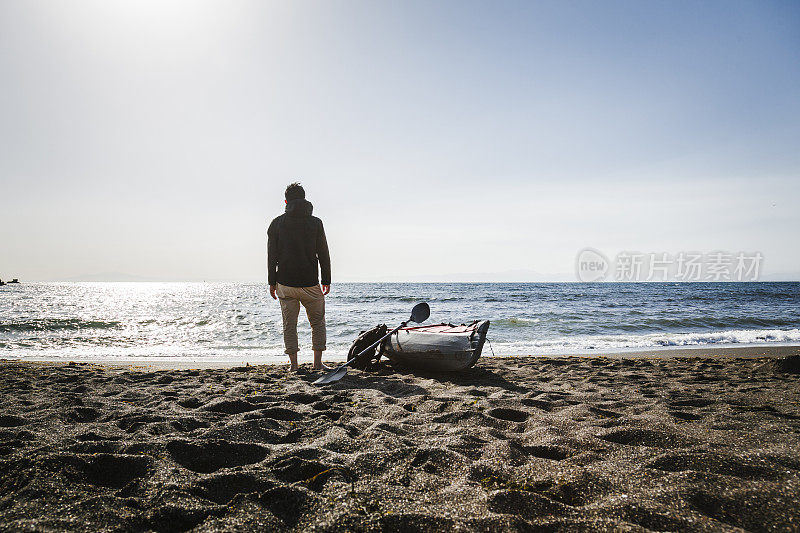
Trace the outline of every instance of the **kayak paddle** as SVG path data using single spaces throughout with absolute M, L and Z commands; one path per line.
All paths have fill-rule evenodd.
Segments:
M 401 325 L 391 331 L 342 365 L 313 382 L 316 385 L 322 385 L 335 382 L 344 377 L 347 373 L 347 367 L 368 351 L 374 348 L 387 338 L 404 327 L 410 322 L 421 323 L 428 319 L 430 315 L 430 309 L 428 304 L 423 302 L 416 305 L 413 307 L 409 320 L 402 322 Z

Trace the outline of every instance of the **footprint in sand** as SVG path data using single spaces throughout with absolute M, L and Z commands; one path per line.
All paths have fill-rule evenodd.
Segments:
M 700 415 L 692 413 L 683 411 L 670 411 L 669 414 L 674 417 L 680 420 L 689 421 L 695 421 L 704 418 Z
M 171 422 L 171 426 L 177 430 L 183 432 L 187 433 L 201 428 L 207 428 L 211 425 L 207 422 L 190 417 L 180 417 Z
M 271 469 L 275 478 L 285 482 L 292 483 L 300 481 L 308 480 L 329 469 L 333 466 L 315 460 L 311 460 L 296 456 L 289 456 L 278 460 L 271 465 Z
M 203 410 L 212 412 L 232 415 L 252 411 L 259 409 L 259 407 L 243 400 L 238 399 L 236 400 L 221 400 L 213 401 L 203 407 Z
M 151 457 L 139 455 L 118 455 L 106 453 L 96 453 L 89 455 L 57 455 L 48 457 L 45 461 L 50 468 L 54 467 L 76 481 L 80 481 L 103 487 L 122 488 L 135 479 L 143 477 L 148 474 L 154 462 Z
M 269 490 L 277 485 L 274 481 L 268 480 L 249 473 L 236 472 L 234 473 L 216 474 L 201 480 L 190 487 L 189 492 L 197 496 L 221 505 L 226 505 L 238 494 L 247 494 Z
M 777 470 L 763 464 L 755 464 L 751 461 L 726 454 L 700 452 L 682 453 L 665 454 L 645 464 L 647 467 L 670 472 L 688 471 L 707 472 L 717 474 L 737 477 L 745 479 L 771 479 L 777 476 Z
M 194 409 L 200 407 L 205 404 L 200 400 L 194 397 L 190 397 L 177 401 L 177 404 L 185 408 Z
M 639 428 L 623 428 L 598 436 L 603 440 L 614 443 L 633 446 L 643 446 L 659 448 L 678 448 L 687 446 L 692 443 L 689 439 L 678 434 L 655 430 Z
M 702 398 L 689 398 L 691 399 L 677 400 L 671 401 L 668 405 L 673 408 L 688 407 L 704 407 L 714 403 L 716 401 Z
M 528 519 L 533 519 L 541 517 L 566 515 L 569 511 L 568 507 L 561 503 L 552 500 L 538 493 L 518 490 L 501 490 L 491 496 L 488 501 L 488 507 L 491 512 L 518 515 Z
M 534 445 L 532 446 L 521 446 L 520 449 L 526 454 L 534 457 L 558 461 L 566 459 L 573 455 L 573 452 L 567 448 L 553 445 Z
M 15 427 L 23 425 L 27 423 L 26 420 L 20 417 L 12 415 L 0 415 L 0 427 Z
M 83 423 L 93 422 L 99 418 L 101 413 L 96 409 L 88 407 L 77 407 L 67 411 L 63 416 L 63 419 L 68 422 Z
M 466 466 L 467 461 L 463 455 L 445 448 L 430 448 L 419 450 L 410 464 L 413 468 L 419 468 L 428 473 L 436 475 L 446 475 L 450 473 L 454 470 Z
M 299 421 L 304 418 L 304 414 L 293 410 L 280 407 L 269 407 L 271 408 L 262 409 L 249 414 L 254 418 L 264 418 L 282 421 Z
M 313 508 L 320 498 L 307 489 L 293 486 L 278 486 L 257 495 L 255 499 L 260 504 L 264 506 L 288 528 L 292 528 L 297 525 L 299 519 L 305 515 L 308 509 Z
M 501 420 L 516 422 L 523 422 L 527 420 L 529 416 L 526 412 L 510 408 L 496 408 L 488 411 L 488 415 Z
M 595 414 L 599 415 L 606 418 L 617 418 L 623 415 L 621 413 L 606 409 L 601 408 L 599 407 L 591 406 L 587 409 Z
M 168 452 L 175 462 L 192 471 L 202 473 L 211 473 L 223 468 L 252 464 L 262 461 L 269 453 L 267 448 L 255 444 L 239 443 L 233 443 L 226 441 L 221 440 L 217 441 L 202 441 L 198 442 L 176 441 L 169 442 L 166 447 Z
M 551 402 L 544 400 L 529 398 L 523 398 L 520 403 L 525 406 L 534 407 L 548 412 L 552 411 L 554 406 Z
M 161 416 L 142 414 L 133 414 L 129 415 L 124 415 L 120 417 L 116 424 L 119 428 L 129 433 L 135 433 L 146 426 L 156 423 L 163 422 L 167 420 L 165 417 Z

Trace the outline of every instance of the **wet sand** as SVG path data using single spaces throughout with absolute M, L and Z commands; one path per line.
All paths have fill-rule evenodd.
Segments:
M 554 357 L 482 358 L 474 369 L 461 374 L 416 374 L 386 366 L 377 375 L 353 371 L 339 383 L 320 389 L 310 384 L 320 373 L 290 374 L 285 366 L 153 370 L 72 363 L 0 362 L 0 530 L 217 531 L 313 530 L 328 531 L 491 531 L 676 530 L 693 531 L 750 530 L 797 531 L 800 521 L 800 347 L 784 347 L 708 357 L 702 350 L 676 356 Z

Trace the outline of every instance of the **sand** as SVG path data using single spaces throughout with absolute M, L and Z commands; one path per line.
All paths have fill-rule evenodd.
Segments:
M 0 362 L 0 530 L 167 531 L 363 531 L 581 531 L 585 530 L 800 531 L 800 348 L 781 348 L 775 357 L 722 356 L 618 357 L 559 357 L 482 358 L 475 369 L 462 374 L 417 375 L 387 366 L 376 375 L 354 371 L 337 384 L 320 389 L 310 384 L 319 374 L 306 369 L 291 375 L 285 366 L 158 370 L 79 364 Z

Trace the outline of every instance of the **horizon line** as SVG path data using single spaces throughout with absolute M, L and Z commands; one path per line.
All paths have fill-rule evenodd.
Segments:
M 800 282 L 800 278 L 790 279 L 766 279 L 742 281 L 732 280 L 612 280 L 592 281 L 570 280 L 443 280 L 346 280 L 331 283 L 331 285 L 360 283 L 367 284 L 412 283 L 439 284 L 518 284 L 522 283 L 555 284 L 571 283 L 576 284 L 656 284 L 660 283 L 699 284 L 706 283 L 713 284 L 736 283 L 795 283 Z M 162 279 L 116 280 L 112 279 L 98 280 L 64 279 L 35 279 L 27 281 L 20 281 L 19 284 L 23 285 L 27 283 L 220 283 L 267 284 L 267 280 L 246 280 L 224 279 L 195 280 L 187 279 Z

